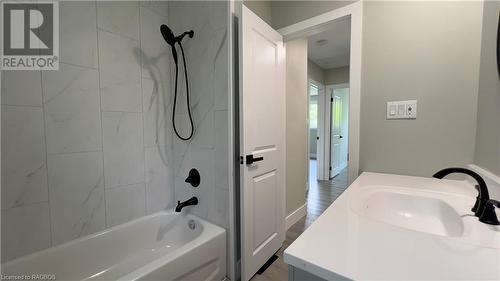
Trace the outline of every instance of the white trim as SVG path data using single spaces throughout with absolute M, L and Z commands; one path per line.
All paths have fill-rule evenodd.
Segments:
M 347 16 L 351 16 L 350 60 L 350 76 L 349 87 L 350 87 L 349 116 L 349 184 L 353 182 L 359 175 L 359 154 L 360 132 L 360 112 L 361 90 L 362 56 L 362 41 L 363 1 L 359 1 L 354 3 L 331 11 L 286 27 L 279 29 L 278 32 L 282 34 L 285 42 L 297 38 L 310 36 L 328 30 L 337 21 Z M 318 164 L 318 170 L 320 169 Z
M 309 78 L 308 81 L 308 101 L 310 96 L 309 89 L 309 84 L 314 84 L 318 86 L 318 111 L 317 130 L 317 134 L 319 138 L 317 142 L 316 158 L 317 160 L 317 172 L 316 179 L 321 180 L 328 180 L 328 172 L 327 159 L 324 148 L 325 144 L 326 135 L 325 134 L 325 110 L 324 112 L 325 104 L 325 85 L 313 79 Z M 307 167 L 308 181 L 309 179 L 309 158 L 306 158 L 308 162 Z M 307 135 L 309 134 L 309 124 L 307 125 L 308 130 Z M 309 152 L 311 147 L 308 147 Z
M 303 217 L 307 214 L 307 203 L 306 203 L 300 207 L 287 216 L 285 220 L 286 227 L 286 231 L 287 230 L 293 225 L 296 223 Z
M 230 76 L 228 80 L 228 89 L 229 93 L 228 98 L 228 144 L 229 148 L 228 155 L 228 184 L 229 190 L 228 215 L 229 221 L 227 238 L 229 242 L 228 249 L 229 254 L 227 258 L 226 275 L 232 280 L 236 280 L 239 275 L 239 260 L 237 260 L 237 248 L 239 237 L 237 237 L 239 226 L 239 219 L 236 215 L 236 209 L 239 205 L 239 198 L 236 198 L 236 190 L 239 186 L 239 178 L 236 178 L 236 173 L 235 169 L 239 166 L 235 159 L 237 159 L 236 155 L 235 142 L 237 137 L 236 126 L 236 114 L 238 114 L 238 108 L 235 107 L 234 98 L 238 93 L 238 89 L 235 88 L 235 80 L 240 78 L 235 76 L 235 56 L 237 51 L 234 42 L 234 17 L 237 17 L 237 5 L 234 0 L 228 1 L 228 17 L 227 21 L 228 29 L 228 68 Z
M 341 18 L 354 14 L 358 9 L 360 1 L 322 14 L 302 21 L 285 27 L 278 30 L 283 36 L 285 41 L 291 40 L 302 37 L 308 37 L 312 35 L 317 34 L 330 29 L 333 24 Z

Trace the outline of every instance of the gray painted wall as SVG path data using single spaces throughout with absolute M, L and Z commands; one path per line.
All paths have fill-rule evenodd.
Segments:
M 313 80 L 322 84 L 324 84 L 324 70 L 312 61 L 310 60 L 309 59 L 307 63 L 308 73 L 308 78 Z
M 286 162 L 286 214 L 288 215 L 300 207 L 305 203 L 305 198 L 307 178 L 307 159 L 308 155 L 307 146 L 307 124 L 306 120 L 307 114 L 307 97 L 308 93 L 307 72 L 307 38 L 290 41 L 286 43 Z
M 473 162 L 476 128 L 477 97 L 482 16 L 482 2 L 434 2 L 366 2 L 364 7 L 361 111 L 360 170 L 423 176 L 427 176 L 444 167 L 465 165 Z M 418 116 L 416 120 L 385 120 L 387 100 L 418 99 Z
M 500 1 L 485 1 L 484 6 L 481 57 L 479 84 L 477 127 L 475 154 L 474 162 L 478 165 L 483 167 L 500 176 L 500 80 L 497 72 L 496 59 L 496 41 L 498 22 L 500 7 Z
M 310 158 L 312 158 L 316 159 L 317 157 L 317 138 L 318 130 L 314 128 L 311 128 L 309 131 L 309 152 Z
M 349 81 L 349 66 L 346 66 L 342 67 L 325 70 L 324 73 L 324 79 L 325 85 L 339 84 L 348 83 Z
M 271 26 L 271 1 L 259 0 L 243 0 L 244 5 L 252 11 L 267 23 Z

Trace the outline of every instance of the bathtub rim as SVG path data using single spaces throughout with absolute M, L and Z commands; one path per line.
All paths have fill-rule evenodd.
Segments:
M 195 215 L 183 212 L 179 213 L 175 212 L 172 208 L 171 209 L 163 210 L 144 216 L 135 219 L 128 222 L 107 228 L 98 232 L 83 236 L 73 240 L 29 254 L 14 259 L 4 263 L 0 263 L 0 269 L 3 274 L 5 268 L 7 268 L 16 263 L 19 263 L 29 259 L 36 258 L 45 254 L 55 252 L 59 249 L 77 244 L 90 239 L 95 238 L 113 231 L 120 230 L 136 223 L 148 220 L 158 216 L 167 215 L 181 216 L 185 218 L 196 220 L 202 224 L 203 230 L 200 235 L 191 241 L 190 243 L 207 236 L 206 232 L 212 233 L 215 236 L 221 233 L 226 233 L 225 229 Z M 173 251 L 174 252 L 184 248 L 188 244 L 184 244 L 180 248 Z
M 193 215 L 187 215 L 188 218 L 194 218 L 199 220 L 203 225 L 204 229 L 198 237 L 176 249 L 170 253 L 159 258 L 129 273 L 118 279 L 118 281 L 132 280 L 136 280 L 148 274 L 170 262 L 174 260 L 178 257 L 188 253 L 194 249 L 204 244 L 213 239 L 217 239 L 221 234 L 223 237 L 223 241 L 222 245 L 226 247 L 226 230 L 223 228 Z M 227 271 L 227 261 L 226 252 L 225 249 L 223 258 L 225 259 L 224 264 L 225 268 L 223 270 Z M 225 277 L 226 272 L 223 272 Z

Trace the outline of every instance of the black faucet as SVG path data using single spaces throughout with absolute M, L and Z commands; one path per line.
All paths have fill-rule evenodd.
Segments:
M 178 201 L 177 205 L 175 209 L 175 212 L 181 212 L 182 209 L 187 206 L 196 205 L 198 204 L 198 200 L 197 197 L 194 196 L 189 199 L 183 202 Z
M 495 211 L 495 207 L 500 209 L 500 203 L 499 201 L 490 199 L 485 204 L 484 210 L 482 214 L 479 218 L 479 221 L 487 224 L 494 225 L 500 225 L 500 222 L 497 217 Z
M 474 212 L 475 216 L 478 217 L 483 213 L 486 202 L 489 200 L 489 193 L 486 184 L 484 180 L 480 175 L 475 172 L 468 169 L 462 168 L 447 168 L 442 170 L 441 170 L 434 174 L 433 177 L 441 179 L 450 174 L 455 173 L 460 173 L 468 175 L 472 177 L 477 181 L 478 185 L 475 185 L 479 192 L 477 198 L 476 196 L 476 201 L 471 211 Z
M 496 225 L 500 224 L 496 216 L 495 210 L 495 206 L 500 208 L 500 203 L 494 200 L 490 200 L 487 186 L 484 180 L 480 175 L 475 172 L 468 169 L 462 168 L 447 168 L 437 172 L 432 176 L 435 178 L 441 179 L 450 174 L 455 173 L 460 173 L 468 175 L 474 178 L 477 182 L 476 188 L 479 192 L 474 205 L 471 210 L 479 220 L 484 223 Z

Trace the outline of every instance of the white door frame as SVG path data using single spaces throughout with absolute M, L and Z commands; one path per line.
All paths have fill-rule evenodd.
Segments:
M 359 175 L 359 154 L 360 132 L 360 109 L 362 58 L 362 29 L 363 7 L 363 1 L 359 1 L 354 3 L 328 12 L 305 20 L 280 29 L 277 31 L 282 34 L 285 42 L 293 39 L 310 36 L 330 29 L 332 25 L 339 20 L 348 16 L 351 18 L 350 66 L 350 75 L 349 115 L 349 184 L 353 182 Z
M 322 180 L 325 178 L 325 174 L 328 170 L 323 169 L 326 158 L 324 155 L 324 149 L 325 137 L 324 133 L 325 119 L 324 103 L 325 97 L 325 85 L 313 79 L 308 78 L 308 117 L 309 115 L 309 105 L 310 101 L 309 84 L 312 83 L 319 86 L 318 93 L 318 111 L 317 130 L 319 138 L 317 142 L 317 149 L 316 153 L 317 163 L 317 175 L 315 175 L 316 179 Z M 309 143 L 307 153 L 307 176 L 308 174 L 307 189 L 309 184 L 309 157 L 310 145 Z M 309 128 L 309 123 L 308 121 L 307 130 L 308 135 L 310 131 Z

